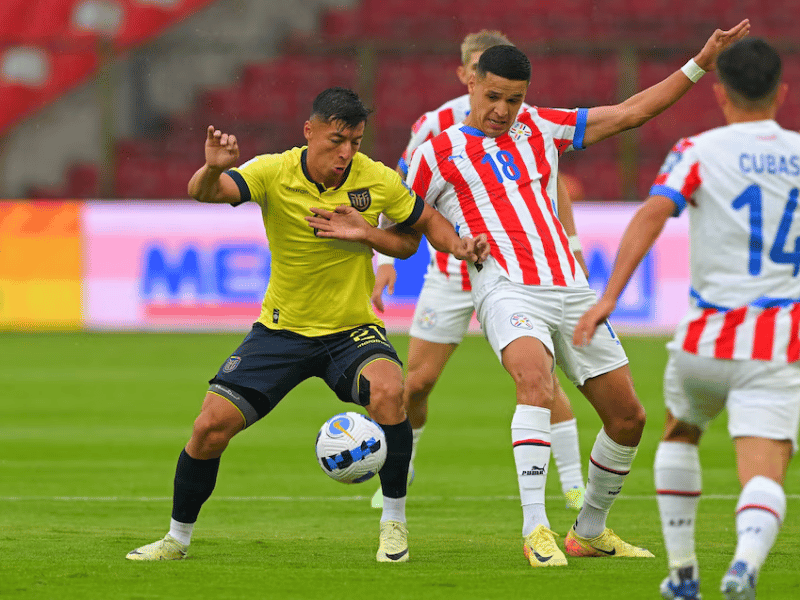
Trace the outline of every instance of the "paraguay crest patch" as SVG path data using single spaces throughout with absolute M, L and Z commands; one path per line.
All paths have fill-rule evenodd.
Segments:
M 436 311 L 430 308 L 426 308 L 418 318 L 418 323 L 420 328 L 428 330 L 436 327 L 437 321 L 437 315 Z
M 351 205 L 360 212 L 363 212 L 368 209 L 371 204 L 371 197 L 368 187 L 363 189 L 349 191 L 348 195 Z
M 519 313 L 516 313 L 511 316 L 510 321 L 512 326 L 516 328 L 525 329 L 529 330 L 533 329 L 533 324 L 531 319 L 527 315 Z
M 237 368 L 241 361 L 241 357 L 237 356 L 231 356 L 224 365 L 222 369 L 224 373 L 229 373 Z
M 514 141 L 518 142 L 524 139 L 531 137 L 533 131 L 526 124 L 516 121 L 509 130 L 509 134 Z

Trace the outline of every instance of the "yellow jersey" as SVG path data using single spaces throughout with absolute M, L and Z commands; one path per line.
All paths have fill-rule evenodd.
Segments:
M 253 201 L 260 205 L 271 254 L 271 273 L 258 321 L 268 328 L 286 330 L 311 337 L 340 332 L 370 323 L 384 326 L 373 310 L 370 299 L 375 280 L 372 262 L 373 250 L 362 243 L 318 237 L 305 219 L 312 206 L 332 211 L 339 205 L 353 205 L 371 225 L 376 226 L 381 212 L 396 223 L 411 225 L 419 219 L 424 206 L 423 200 L 409 189 L 395 171 L 361 153 L 355 155 L 339 186 L 327 189 L 311 179 L 306 166 L 306 147 L 280 153 L 257 156 L 239 167 L 227 171 L 239 188 L 242 202 Z

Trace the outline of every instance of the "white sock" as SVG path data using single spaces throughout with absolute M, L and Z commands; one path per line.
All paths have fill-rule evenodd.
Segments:
M 585 484 L 582 476 L 577 420 L 573 418 L 567 421 L 551 424 L 551 451 L 557 467 L 563 494 L 576 487 L 581 487 Z
M 190 543 L 194 525 L 194 523 L 183 523 L 179 522 L 174 519 L 170 519 L 170 526 L 169 535 L 184 545 L 189 545 Z
M 575 530 L 578 536 L 589 539 L 596 537 L 604 531 L 607 515 L 628 474 L 638 447 L 628 447 L 615 443 L 601 427 L 591 452 L 585 498 L 583 506 L 575 523 Z
M 736 510 L 736 524 L 738 540 L 733 562 L 743 559 L 759 571 L 776 540 L 780 526 L 786 515 L 786 497 L 782 486 L 773 480 L 763 476 L 754 476 L 744 487 L 740 495 Z
M 417 448 L 419 440 L 424 430 L 424 425 L 416 429 L 412 429 L 412 450 L 409 467 L 410 472 L 413 467 L 414 461 L 416 456 Z
M 655 484 L 664 540 L 666 548 L 669 568 L 674 569 L 696 561 L 695 546 L 695 521 L 702 487 L 701 468 L 697 446 L 688 443 L 663 441 L 659 444 L 655 457 L 654 470 Z
M 517 472 L 523 515 L 523 537 L 531 533 L 538 525 L 542 524 L 550 528 L 545 509 L 545 486 L 550 453 L 550 409 L 525 405 L 517 405 L 511 424 L 513 451 Z
M 390 498 L 384 495 L 383 500 L 383 509 L 380 521 L 382 522 L 389 521 L 397 521 L 402 523 L 406 522 L 405 508 L 406 502 L 406 496 L 399 498 Z

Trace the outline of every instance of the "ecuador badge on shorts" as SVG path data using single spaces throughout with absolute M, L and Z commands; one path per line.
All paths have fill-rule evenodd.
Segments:
M 368 187 L 363 189 L 349 191 L 348 195 L 351 205 L 360 212 L 363 212 L 368 209 L 371 204 L 371 197 Z
M 241 357 L 237 356 L 231 356 L 224 365 L 222 369 L 224 373 L 229 373 L 236 369 L 239 365 L 241 361 Z

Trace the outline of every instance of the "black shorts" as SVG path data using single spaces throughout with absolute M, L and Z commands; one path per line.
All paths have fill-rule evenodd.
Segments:
M 342 332 L 318 337 L 309 337 L 283 330 L 272 330 L 257 321 L 251 331 L 236 350 L 225 362 L 210 383 L 209 390 L 230 400 L 242 413 L 248 426 L 268 414 L 286 394 L 304 380 L 314 376 L 322 378 L 335 393 L 340 400 L 366 406 L 370 399 L 369 383 L 361 374 L 364 367 L 375 360 L 387 359 L 403 366 L 395 350 L 388 340 L 384 329 L 373 323 Z

